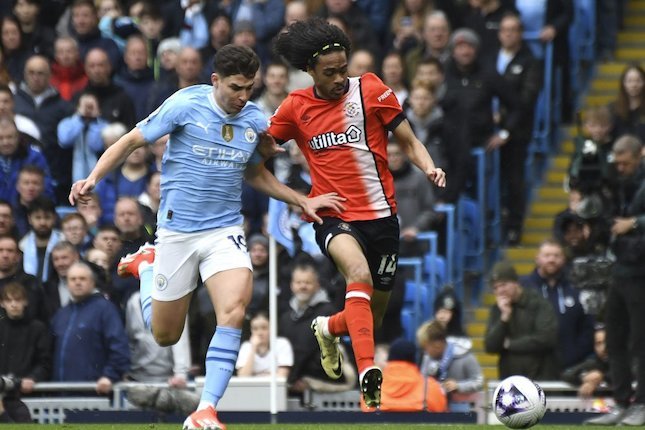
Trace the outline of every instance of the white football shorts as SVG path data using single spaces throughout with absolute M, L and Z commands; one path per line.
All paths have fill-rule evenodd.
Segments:
M 220 272 L 236 268 L 247 268 L 252 271 L 252 266 L 246 244 L 246 240 L 242 226 L 234 226 L 191 233 L 176 232 L 163 228 L 157 229 L 157 239 L 155 243 L 156 253 L 153 269 L 153 281 L 152 298 L 161 301 L 173 301 L 185 296 L 197 288 L 200 275 L 203 281 Z

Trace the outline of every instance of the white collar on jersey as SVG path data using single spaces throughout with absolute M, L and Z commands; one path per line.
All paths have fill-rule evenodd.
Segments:
M 240 112 L 232 114 L 227 113 L 221 108 L 217 102 L 214 97 L 214 93 L 212 90 L 208 95 L 208 99 L 210 103 L 212 108 L 221 116 L 225 118 L 234 118 L 238 115 L 245 109 L 243 108 Z

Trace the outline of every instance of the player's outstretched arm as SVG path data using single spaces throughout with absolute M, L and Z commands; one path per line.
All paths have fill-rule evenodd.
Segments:
M 412 130 L 408 121 L 404 120 L 392 131 L 397 141 L 412 163 L 425 173 L 428 179 L 438 186 L 442 188 L 446 186 L 446 176 L 444 171 L 440 168 L 436 167 L 430 155 L 424 145 L 417 139 Z
M 296 205 L 302 208 L 304 214 L 308 216 L 316 222 L 321 224 L 322 220 L 316 213 L 319 209 L 326 208 L 330 208 L 340 213 L 346 209 L 342 203 L 346 199 L 337 195 L 336 193 L 330 193 L 310 198 L 288 187 L 277 180 L 274 175 L 269 172 L 263 164 L 248 165 L 245 174 L 245 179 L 252 187 L 274 198 L 290 204 Z
M 68 197 L 70 204 L 74 205 L 78 202 L 85 202 L 97 183 L 109 172 L 124 161 L 131 152 L 140 147 L 147 144 L 140 130 L 135 127 L 106 150 L 100 158 L 92 171 L 86 179 L 80 180 L 73 184 Z

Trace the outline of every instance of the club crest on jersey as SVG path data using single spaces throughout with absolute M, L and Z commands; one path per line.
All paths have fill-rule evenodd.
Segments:
M 233 138 L 234 137 L 233 126 L 230 124 L 224 124 L 222 128 L 221 134 L 223 139 L 227 142 L 230 142 Z
M 346 117 L 352 118 L 356 116 L 359 112 L 359 107 L 357 103 L 350 101 L 345 104 L 344 109 L 344 113 Z
M 347 231 L 351 231 L 351 228 L 349 224 L 344 222 L 341 223 L 337 225 L 340 230 Z
M 361 141 L 362 131 L 355 125 L 351 125 L 344 133 L 327 132 L 314 136 L 308 143 L 312 150 L 319 150 L 335 146 L 343 145 L 349 143 L 355 143 Z
M 249 128 L 246 128 L 244 135 L 245 138 L 248 143 L 254 143 L 257 137 L 257 134 L 252 128 L 248 127 Z

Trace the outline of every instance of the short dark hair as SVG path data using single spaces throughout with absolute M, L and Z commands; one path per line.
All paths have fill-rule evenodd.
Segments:
M 38 175 L 42 178 L 44 179 L 46 175 L 44 170 L 40 167 L 36 165 L 31 164 L 27 164 L 20 168 L 19 172 L 19 176 L 23 173 L 29 173 Z
M 2 84 L 0 84 L 0 93 L 6 93 L 10 94 L 10 95 L 13 100 L 14 96 L 13 93 L 11 89 L 8 85 Z
M 10 282 L 5 285 L 0 291 L 0 300 L 6 300 L 11 297 L 16 298 L 20 298 L 28 302 L 28 294 L 25 286 L 18 282 Z
M 39 196 L 33 200 L 27 209 L 27 214 L 28 216 L 32 214 L 37 211 L 42 211 L 47 213 L 51 213 L 56 215 L 55 205 L 53 201 L 49 198 L 45 196 Z
M 351 43 L 346 34 L 338 27 L 329 23 L 321 18 L 317 17 L 302 21 L 291 23 L 284 32 L 278 35 L 274 45 L 275 53 L 287 61 L 296 68 L 305 71 L 309 68 L 315 67 L 320 56 L 335 51 L 344 51 L 348 59 L 351 51 Z
M 228 44 L 218 50 L 214 57 L 214 72 L 223 77 L 240 74 L 249 79 L 253 79 L 260 65 L 259 59 L 256 53 L 248 47 Z

